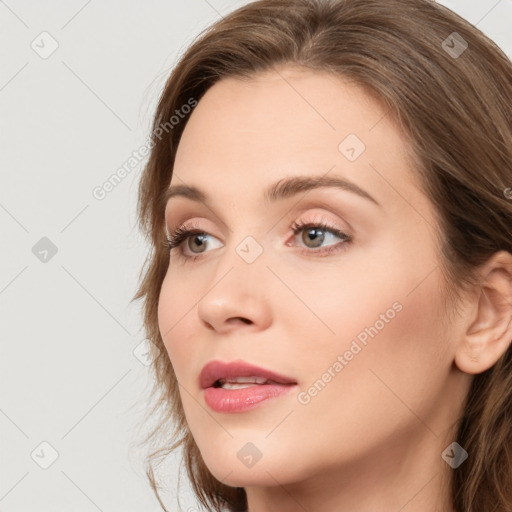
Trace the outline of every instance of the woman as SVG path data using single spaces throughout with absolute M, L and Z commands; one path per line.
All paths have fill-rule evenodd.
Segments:
M 136 297 L 144 299 L 146 333 L 163 355 L 154 360 L 156 406 L 167 413 L 149 439 L 162 443 L 150 462 L 182 446 L 189 477 L 200 502 L 209 510 L 250 511 L 413 511 L 504 512 L 512 507 L 512 64 L 501 50 L 481 32 L 449 10 L 428 0 L 259 0 L 236 10 L 208 29 L 185 52 L 165 86 L 155 115 L 151 154 L 140 184 L 139 216 L 153 247 Z M 156 493 L 153 466 L 147 472 Z

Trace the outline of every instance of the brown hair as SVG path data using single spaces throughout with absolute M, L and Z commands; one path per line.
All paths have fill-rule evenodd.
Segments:
M 499 47 L 476 28 L 450 10 L 429 0 L 258 0 L 237 9 L 202 32 L 180 59 L 167 81 L 156 110 L 152 138 L 152 150 L 140 182 L 138 210 L 140 226 L 152 246 L 141 275 L 140 286 L 134 298 L 144 300 L 144 323 L 147 336 L 163 353 L 154 360 L 154 396 L 159 397 L 149 414 L 161 411 L 160 422 L 146 439 L 164 446 L 150 453 L 147 475 L 164 511 L 153 472 L 154 463 L 182 446 L 188 475 L 200 503 L 214 510 L 246 511 L 245 489 L 229 487 L 216 480 L 205 465 L 185 420 L 177 382 L 158 328 L 157 309 L 160 290 L 169 262 L 169 252 L 164 243 L 164 206 L 161 199 L 171 180 L 176 152 L 187 118 L 172 127 L 168 136 L 162 139 L 160 127 L 183 105 L 200 98 L 212 85 L 226 76 L 250 79 L 259 71 L 277 70 L 281 64 L 293 64 L 311 70 L 326 71 L 349 79 L 380 98 L 409 140 L 417 165 L 416 172 L 439 217 L 443 269 L 451 296 L 458 300 L 466 286 L 478 285 L 476 269 L 498 250 L 512 251 L 512 202 L 506 192 L 512 185 L 512 64 Z M 491 369 L 474 376 L 458 429 L 457 442 L 469 452 L 469 458 L 453 472 L 452 487 L 453 504 L 458 512 L 512 511 L 512 351 L 510 347 Z

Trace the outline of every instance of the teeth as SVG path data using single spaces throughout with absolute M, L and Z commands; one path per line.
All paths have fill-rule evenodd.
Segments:
M 240 377 L 224 379 L 220 379 L 221 384 L 222 383 L 251 383 L 262 384 L 268 381 L 266 380 L 268 379 L 261 377 L 251 376 L 249 377 Z
M 223 389 L 232 390 L 241 389 L 250 387 L 254 387 L 255 383 L 249 383 L 245 384 L 239 383 L 222 383 L 221 386 Z
M 240 377 L 225 379 L 221 379 L 218 381 L 222 388 L 227 389 L 240 389 L 244 388 L 251 387 L 255 384 L 260 385 L 269 382 L 266 378 L 253 376 L 255 377 Z

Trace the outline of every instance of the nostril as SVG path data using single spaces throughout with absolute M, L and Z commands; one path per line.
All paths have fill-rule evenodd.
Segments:
M 242 317 L 234 317 L 228 320 L 231 323 L 236 323 L 240 321 L 246 324 L 252 324 L 252 320 L 251 322 L 249 319 Z

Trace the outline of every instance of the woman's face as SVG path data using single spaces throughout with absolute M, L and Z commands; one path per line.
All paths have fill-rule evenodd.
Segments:
M 210 471 L 225 484 L 249 488 L 258 486 L 329 485 L 329 474 L 353 483 L 364 476 L 364 486 L 414 478 L 419 490 L 444 463 L 440 454 L 452 440 L 444 436 L 458 416 L 468 382 L 453 364 L 455 328 L 444 322 L 442 283 L 433 206 L 420 190 L 405 152 L 406 141 L 379 103 L 356 86 L 331 75 L 284 67 L 280 71 L 261 74 L 251 81 L 223 79 L 207 91 L 191 115 L 180 141 L 170 187 L 189 186 L 200 190 L 202 199 L 176 194 L 167 202 L 166 225 L 170 234 L 183 225 L 206 235 L 192 235 L 172 251 L 159 302 L 159 326 L 178 381 L 187 423 Z M 231 381 L 238 375 L 263 377 L 259 384 L 226 383 L 221 389 L 210 386 L 219 377 Z M 262 371 L 242 368 L 244 362 L 286 377 L 286 384 L 261 383 L 270 377 Z M 201 381 L 202 369 L 211 362 L 238 363 L 229 372 L 219 365 Z M 322 187 L 312 187 L 319 180 L 340 180 Z M 307 225 L 294 233 L 294 223 Z

